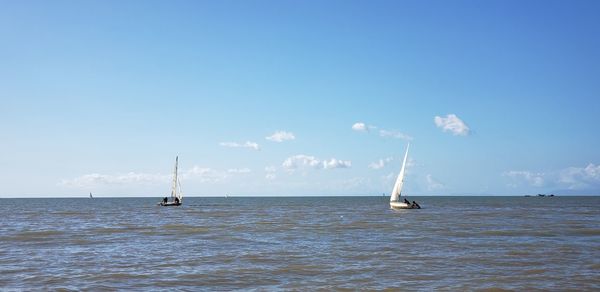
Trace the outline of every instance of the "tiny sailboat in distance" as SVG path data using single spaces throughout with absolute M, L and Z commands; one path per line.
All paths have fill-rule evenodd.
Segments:
M 88 198 L 93 199 L 92 193 L 90 191 L 89 196 L 90 197 Z
M 394 185 L 390 198 L 390 207 L 393 209 L 410 209 L 417 208 L 408 203 L 407 199 L 403 199 L 406 201 L 400 201 L 400 198 L 403 186 L 408 152 L 410 144 L 408 144 L 406 150 L 401 169 L 399 174 Z
M 159 205 L 164 206 L 178 206 L 182 204 L 182 197 L 183 197 L 181 189 L 181 185 L 178 179 L 178 157 L 177 155 L 176 159 L 173 177 L 173 181 L 171 191 L 171 201 L 168 201 L 168 199 L 166 196 L 163 200 Z

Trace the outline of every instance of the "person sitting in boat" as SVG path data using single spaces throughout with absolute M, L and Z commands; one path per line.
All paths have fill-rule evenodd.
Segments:
M 180 202 L 178 197 L 176 197 L 174 201 L 175 201 L 176 204 L 179 204 Z
M 416 209 L 414 208 L 419 209 L 421 208 L 419 204 L 415 203 L 417 202 L 413 200 L 411 208 Z
M 404 203 L 408 205 L 410 205 L 410 203 L 405 197 L 404 199 Z
M 163 202 L 165 205 L 168 201 L 168 198 L 166 197 L 163 198 Z

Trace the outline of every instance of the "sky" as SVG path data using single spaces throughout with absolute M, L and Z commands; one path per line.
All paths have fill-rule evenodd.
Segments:
M 600 194 L 600 25 L 598 1 L 105 1 L 0 1 L 0 197 L 19 197 L 106 196 L 163 196 L 169 193 L 174 160 L 178 156 L 183 196 L 226 196 L 379 195 L 390 193 L 408 143 L 410 149 L 403 195 L 453 195 Z

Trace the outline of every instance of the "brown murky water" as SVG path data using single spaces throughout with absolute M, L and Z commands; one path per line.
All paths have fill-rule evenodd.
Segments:
M 64 199 L 0 199 L 0 289 L 67 289 L 80 290 L 117 289 L 140 290 L 156 289 L 175 290 L 335 290 L 339 289 L 468 290 L 506 289 L 515 290 L 600 290 L 600 197 L 427 197 L 415 198 L 424 208 L 420 210 L 392 211 L 385 197 L 304 197 L 295 198 L 186 198 L 182 207 L 156 207 L 157 198 Z

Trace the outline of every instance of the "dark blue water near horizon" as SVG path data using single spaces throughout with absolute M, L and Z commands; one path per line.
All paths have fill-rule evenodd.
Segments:
M 414 197 L 424 208 L 420 210 L 389 210 L 388 197 L 276 197 L 184 198 L 184 205 L 179 207 L 157 207 L 158 198 L 32 199 L 0 199 L 0 290 L 121 290 L 336 290 L 340 289 L 393 290 L 599 290 L 600 284 L 600 197 L 570 197 Z

